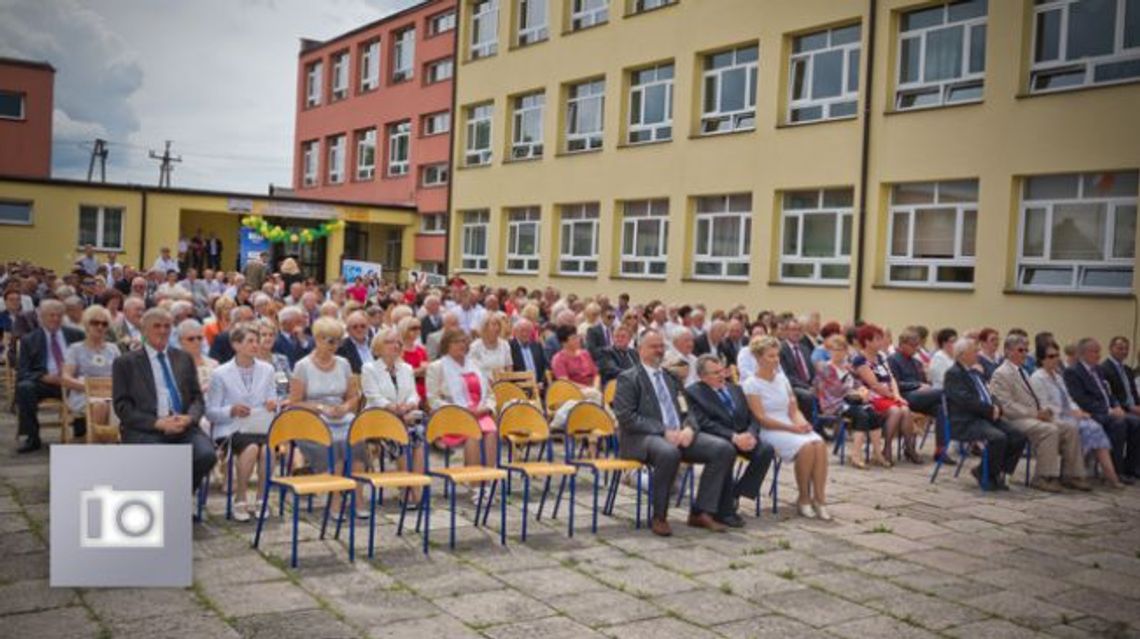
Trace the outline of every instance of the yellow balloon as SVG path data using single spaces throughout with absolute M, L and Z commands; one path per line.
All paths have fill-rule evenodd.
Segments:
M 294 233 L 290 237 L 290 241 L 294 243 L 298 243 L 299 239 L 298 235 Z

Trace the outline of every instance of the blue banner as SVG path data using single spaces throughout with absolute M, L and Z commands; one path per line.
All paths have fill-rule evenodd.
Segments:
M 239 269 L 244 269 L 250 257 L 259 255 L 269 250 L 269 242 L 263 237 L 255 231 L 249 228 L 241 227 L 239 231 L 240 244 L 239 255 Z

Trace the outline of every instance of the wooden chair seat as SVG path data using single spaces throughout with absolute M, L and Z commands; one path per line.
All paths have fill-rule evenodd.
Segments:
M 273 478 L 274 483 L 287 486 L 296 493 L 302 495 L 355 490 L 356 484 L 352 478 L 326 473 L 309 475 L 277 477 Z
M 503 467 L 519 471 L 533 477 L 559 476 L 564 475 L 572 475 L 576 473 L 577 468 L 571 465 L 558 463 L 544 462 L 519 462 L 517 463 L 505 463 Z
M 368 483 L 378 488 L 405 487 L 419 487 L 431 485 L 431 477 L 421 474 L 403 471 L 390 471 L 388 472 L 376 472 L 356 473 L 352 474 L 353 479 Z
M 432 474 L 445 476 L 455 483 L 464 484 L 503 480 L 507 479 L 507 472 L 503 469 L 480 466 L 463 466 L 457 467 L 446 468 L 431 470 Z
M 639 469 L 643 466 L 642 462 L 634 460 L 615 458 L 600 458 L 596 459 L 578 459 L 573 463 L 597 469 L 602 472 L 621 471 L 634 471 Z

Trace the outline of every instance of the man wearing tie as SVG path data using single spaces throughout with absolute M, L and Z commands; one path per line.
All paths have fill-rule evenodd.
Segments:
M 174 318 L 161 307 L 147 310 L 143 317 L 144 346 L 115 359 L 112 371 L 113 406 L 121 424 L 123 442 L 127 444 L 191 444 L 193 472 L 192 487 L 196 490 L 218 459 L 209 436 L 198 425 L 204 413 L 204 403 L 194 363 L 190 356 L 178 349 L 167 348 Z
M 1101 425 L 1112 443 L 1114 463 L 1124 483 L 1133 483 L 1140 473 L 1140 416 L 1126 411 L 1112 394 L 1102 370 L 1099 366 L 1101 349 L 1099 342 L 1093 338 L 1083 338 L 1078 342 L 1077 349 L 1078 362 L 1064 371 L 1065 384 L 1075 403 Z
M 613 331 L 613 342 L 611 346 L 601 350 L 595 362 L 598 367 L 601 380 L 603 386 L 613 379 L 617 378 L 620 373 L 633 367 L 637 364 L 638 358 L 637 352 L 628 346 L 632 337 L 626 326 L 620 326 Z
M 791 384 L 801 411 L 810 420 L 814 414 L 815 397 L 814 384 L 815 371 L 810 362 L 811 351 L 806 349 L 801 341 L 803 334 L 800 322 L 794 318 L 788 318 L 780 325 L 782 342 L 780 352 L 780 361 L 782 369 Z
M 64 354 L 69 344 L 84 340 L 83 332 L 63 325 L 65 305 L 57 300 L 44 300 L 38 308 L 39 327 L 21 336 L 15 397 L 18 408 L 18 422 L 19 434 L 26 437 L 25 443 L 16 450 L 20 453 L 28 453 L 40 449 L 42 445 L 39 434 L 38 405 L 44 398 L 61 398 L 61 377 L 64 366 Z M 86 434 L 77 429 L 74 434 L 78 438 Z
M 1109 356 L 1100 365 L 1103 376 L 1108 383 L 1112 394 L 1125 412 L 1140 416 L 1140 399 L 1135 382 L 1135 371 L 1125 363 L 1129 354 L 1130 344 L 1129 339 L 1121 335 L 1111 339 L 1109 343 Z
M 534 338 L 535 329 L 533 323 L 526 319 L 520 319 L 513 329 L 513 336 L 509 343 L 512 362 L 512 370 L 516 372 L 532 372 L 540 388 L 544 385 L 546 373 L 548 366 L 542 346 Z
M 614 311 L 607 309 L 603 314 L 601 320 L 587 329 L 585 342 L 586 348 L 592 358 L 596 363 L 599 359 L 602 350 L 613 345 L 613 331 L 612 327 L 614 316 Z
M 284 354 L 292 367 L 314 349 L 313 339 L 305 333 L 306 319 L 305 312 L 300 306 L 288 306 L 279 311 L 278 316 L 281 329 L 273 345 L 273 352 Z
M 952 438 L 962 442 L 984 440 L 987 446 L 989 466 L 988 487 L 999 490 L 1009 490 L 1003 475 L 1014 473 L 1023 453 L 1026 440 L 1024 436 L 1001 419 L 1002 410 L 989 393 L 980 371 L 975 368 L 978 361 L 978 342 L 968 337 L 957 341 L 954 346 L 955 364 L 945 374 L 944 387 Z M 982 468 L 981 463 L 971 471 L 977 481 L 983 485 Z
M 694 506 L 690 510 L 688 525 L 718 532 L 726 531 L 726 526 L 711 517 L 718 511 L 726 478 L 731 472 L 737 451 L 730 443 L 718 437 L 699 432 L 699 426 L 690 418 L 686 419 L 678 400 L 680 391 L 674 378 L 661 368 L 665 348 L 664 339 L 658 331 L 650 329 L 642 333 L 639 345 L 639 364 L 618 375 L 613 407 L 619 426 L 619 449 L 623 458 L 639 460 L 652 468 L 651 530 L 656 535 L 669 537 L 672 533 L 666 515 L 674 480 L 681 462 L 704 465 Z

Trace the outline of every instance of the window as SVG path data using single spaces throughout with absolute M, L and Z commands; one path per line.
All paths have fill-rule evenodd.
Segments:
M 322 84 L 322 61 L 317 61 L 312 63 L 307 67 L 306 76 L 306 107 L 313 107 L 321 104 Z
M 672 128 L 672 98 L 674 71 L 674 65 L 670 63 L 631 72 L 630 87 L 628 140 L 631 144 L 645 142 L 670 140 Z
M 488 267 L 488 233 L 489 211 L 485 210 L 467 211 L 463 213 L 461 253 L 461 269 L 469 271 L 486 271 Z
M 1018 287 L 1024 289 L 1132 291 L 1137 217 L 1138 172 L 1128 172 L 1071 174 L 1029 177 L 1023 182 L 1018 255 Z
M 933 285 L 947 287 L 969 287 L 974 279 L 978 191 L 978 180 L 955 181 L 899 184 L 893 187 L 891 199 L 887 280 L 893 284 Z
M 645 12 L 672 4 L 673 4 L 678 0 L 631 0 L 629 13 L 634 14 Z
M 548 38 L 547 0 L 516 0 L 518 20 L 517 42 L 519 46 L 523 46 L 543 41 Z
M 411 79 L 413 75 L 415 51 L 415 27 L 410 27 L 396 33 L 394 39 L 392 83 L 397 83 Z
M 380 54 L 380 44 L 379 40 L 374 40 L 362 45 L 360 52 L 360 92 L 366 92 L 377 88 L 379 84 Z
M 428 23 L 428 30 L 430 35 L 438 35 L 454 29 L 456 25 L 456 13 L 453 11 L 448 11 L 436 15 L 429 18 Z
M 898 85 L 896 93 L 896 109 L 907 109 L 938 106 L 944 104 L 981 101 L 983 96 L 987 21 L 987 0 L 965 0 L 909 12 L 902 15 L 900 21 L 898 64 Z
M 450 112 L 444 111 L 423 116 L 421 131 L 423 136 L 428 136 L 442 134 L 446 133 L 450 131 Z
M 32 213 L 33 203 L 29 201 L 12 201 L 0 200 L 0 225 L 28 225 L 32 224 Z
M 471 34 L 470 59 L 475 60 L 495 55 L 497 51 L 498 0 L 477 0 L 472 4 L 471 17 Z
M 755 129 L 755 114 L 758 46 L 751 45 L 732 50 L 706 55 L 704 59 L 701 130 L 703 134 L 720 133 Z
M 79 229 L 77 246 L 85 246 L 90 245 L 101 250 L 123 250 L 123 208 L 82 205 L 79 211 Z
M 540 226 L 540 211 L 537 206 L 508 209 L 508 234 L 506 264 L 506 271 L 514 273 L 537 273 L 539 268 Z
M 853 189 L 828 189 L 826 190 L 790 191 L 783 194 L 780 264 L 780 280 L 792 282 L 845 282 L 849 279 L 853 212 Z
M 563 274 L 596 275 L 598 266 L 598 243 L 599 207 L 597 203 L 566 205 L 561 207 L 559 272 Z
M 410 136 L 411 128 L 410 121 L 406 120 L 389 125 L 388 144 L 388 168 L 387 175 L 392 176 L 402 176 L 407 174 L 409 169 L 410 147 Z
M 794 37 L 790 66 L 790 97 L 788 121 L 794 123 L 856 116 L 859 82 L 860 38 L 860 25 L 853 25 Z
M 493 106 L 491 103 L 467 107 L 466 141 L 465 150 L 465 164 L 469 166 L 486 165 L 490 164 L 492 156 L 491 141 L 491 134 Z
M 570 0 L 571 6 L 571 30 L 575 31 L 608 22 L 608 10 L 609 0 Z
M 433 84 L 453 78 L 453 59 L 447 58 L 428 63 L 426 70 L 426 84 Z
M 514 98 L 513 103 L 514 109 L 513 120 L 511 155 L 511 159 L 523 159 L 540 158 L 543 153 L 543 131 L 544 93 L 537 92 Z
M 693 277 L 706 279 L 717 278 L 746 279 L 750 271 L 751 214 L 752 194 L 744 193 L 721 196 L 705 196 L 697 198 L 696 205 Z
M 343 182 L 344 178 L 345 164 L 345 135 L 341 135 L 328 138 L 327 142 L 328 156 L 328 182 L 331 184 L 337 184 Z
M 666 272 L 669 217 L 668 199 L 655 199 L 625 202 L 623 208 L 620 271 L 622 276 L 664 278 Z
M 369 180 L 373 179 L 375 168 L 376 134 L 376 128 L 372 128 L 357 132 L 356 180 Z
M 25 116 L 25 94 L 11 91 L 0 91 L 0 119 L 11 119 L 22 120 Z
M 594 80 L 570 86 L 568 90 L 566 125 L 567 152 L 573 152 L 600 149 L 602 145 L 604 97 L 604 80 Z
M 347 51 L 336 54 L 332 56 L 332 87 L 331 96 L 333 101 L 345 99 L 348 95 L 349 78 L 349 53 Z
M 446 219 L 447 217 L 445 213 L 430 213 L 420 215 L 420 232 L 424 234 L 442 234 L 446 233 Z
M 1039 92 L 1129 81 L 1140 78 L 1140 0 L 1037 0 L 1034 12 L 1035 23 L 1030 91 Z
M 317 185 L 318 179 L 318 141 L 314 140 L 302 143 L 302 167 L 303 165 L 302 182 L 303 186 L 309 187 Z
M 422 170 L 422 178 L 421 182 L 424 187 L 435 187 L 447 184 L 449 177 L 449 168 L 447 164 L 436 164 L 424 166 Z

